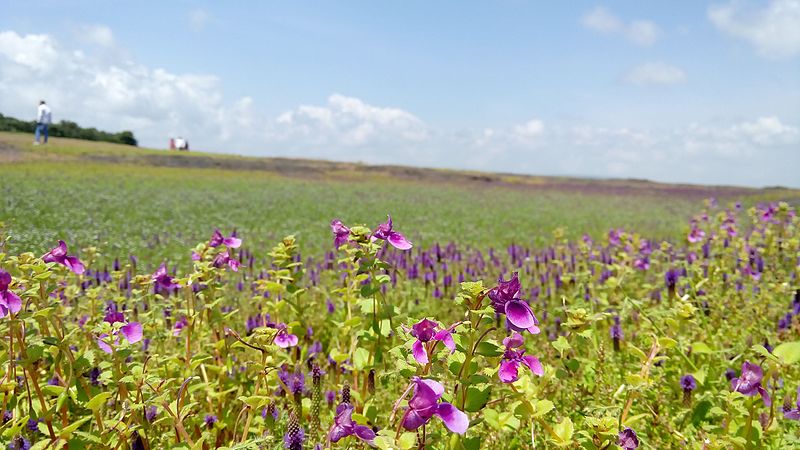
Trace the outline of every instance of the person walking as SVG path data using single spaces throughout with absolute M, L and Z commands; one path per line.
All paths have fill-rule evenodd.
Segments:
M 40 137 L 43 133 L 45 145 L 48 141 L 48 128 L 51 123 L 52 118 L 51 115 L 51 110 L 44 100 L 41 100 L 38 108 L 35 135 L 34 145 L 40 145 Z

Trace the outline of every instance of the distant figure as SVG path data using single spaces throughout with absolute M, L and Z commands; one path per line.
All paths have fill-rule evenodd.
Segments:
M 169 141 L 169 149 L 172 150 L 176 150 L 175 142 L 174 138 L 170 138 Z
M 42 133 L 44 136 L 44 143 L 48 143 L 48 128 L 51 123 L 52 118 L 51 115 L 51 110 L 44 100 L 41 100 L 38 108 L 36 124 L 34 145 L 40 145 L 40 137 Z

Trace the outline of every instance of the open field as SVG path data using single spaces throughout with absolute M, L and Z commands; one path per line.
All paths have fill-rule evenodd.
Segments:
M 348 222 L 369 224 L 389 213 L 413 232 L 408 238 L 421 245 L 453 241 L 482 248 L 501 247 L 513 243 L 541 245 L 549 240 L 554 230 L 564 228 L 567 237 L 576 238 L 586 233 L 598 238 L 612 228 L 639 230 L 650 238 L 679 239 L 685 232 L 687 218 L 702 207 L 704 199 L 715 197 L 722 203 L 739 200 L 746 206 L 779 198 L 797 203 L 800 193 L 795 190 L 673 185 L 638 181 L 594 180 L 489 174 L 302 160 L 255 158 L 197 153 L 181 153 L 54 138 L 48 146 L 32 147 L 28 135 L 0 133 L 0 176 L 3 195 L 0 216 L 12 236 L 10 250 L 42 252 L 59 237 L 81 246 L 95 245 L 110 257 L 135 255 L 146 258 L 185 258 L 184 247 L 197 241 L 215 227 L 236 228 L 254 246 L 264 248 L 285 234 L 296 234 L 313 254 L 330 248 L 326 226 L 331 217 L 339 217 Z
M 800 316 L 798 190 L 656 184 L 647 182 L 536 177 L 194 153 L 185 154 L 59 139 L 46 146 L 32 147 L 26 135 L 0 134 L 0 217 L 8 240 L 0 254 L 0 409 L 0 443 L 14 449 L 290 449 L 353 448 L 461 450 L 587 448 L 787 449 L 800 447 Z

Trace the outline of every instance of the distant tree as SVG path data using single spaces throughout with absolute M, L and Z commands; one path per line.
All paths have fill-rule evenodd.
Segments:
M 63 137 L 123 144 L 133 146 L 137 146 L 138 142 L 132 131 L 125 131 L 114 133 L 98 130 L 95 128 L 84 128 L 79 126 L 76 122 L 63 120 L 58 123 L 51 125 L 49 135 L 56 137 Z M 0 114 L 0 131 L 20 132 L 33 133 L 35 129 L 36 125 L 35 121 L 24 121 L 11 117 Z

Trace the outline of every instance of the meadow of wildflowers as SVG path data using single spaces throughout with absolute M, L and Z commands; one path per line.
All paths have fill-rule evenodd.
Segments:
M 132 449 L 262 449 L 371 448 L 391 449 L 596 448 L 800 448 L 800 315 L 797 191 L 677 187 L 642 188 L 635 183 L 527 185 L 518 181 L 497 183 L 409 179 L 329 168 L 314 177 L 259 171 L 180 167 L 148 161 L 156 152 L 127 153 L 54 142 L 45 155 L 20 146 L 19 159 L 0 165 L 3 199 L 0 205 L 0 345 L 1 444 L 7 448 Z M 702 204 L 702 192 L 721 196 Z
M 0 305 L 2 422 L 0 438 L 8 448 L 199 449 L 323 448 L 438 449 L 522 448 L 796 448 L 800 443 L 800 285 L 796 277 L 800 261 L 800 219 L 787 203 L 766 203 L 750 208 L 711 201 L 686 223 L 679 239 L 661 242 L 633 229 L 614 228 L 600 236 L 571 239 L 557 232 L 545 245 L 479 249 L 462 245 L 457 238 L 423 246 L 413 241 L 414 230 L 397 218 L 376 216 L 368 226 L 331 217 L 326 229 L 327 250 L 307 255 L 295 235 L 277 239 L 268 253 L 250 246 L 248 233 L 213 228 L 179 259 L 157 260 L 151 270 L 135 257 L 114 259 L 106 269 L 96 248 L 80 248 L 56 238 L 44 253 L 7 252 L 0 255 Z

